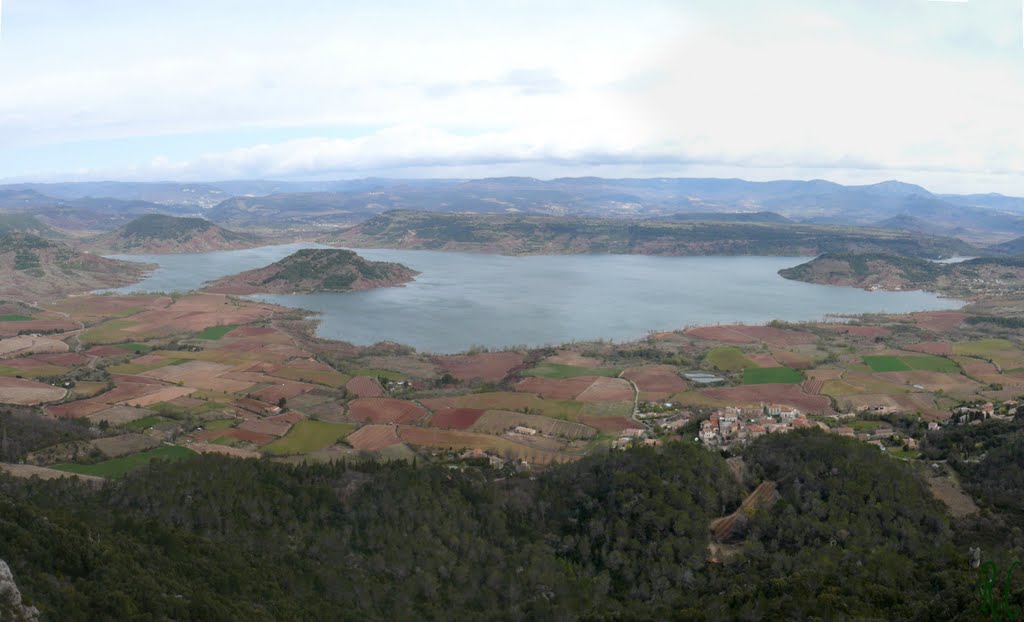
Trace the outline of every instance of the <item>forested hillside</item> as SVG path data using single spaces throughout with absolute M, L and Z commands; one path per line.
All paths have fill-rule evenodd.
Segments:
M 184 463 L 158 463 L 98 490 L 70 481 L 43 482 L 0 478 L 0 558 L 9 562 L 24 596 L 51 620 L 186 619 L 201 620 L 402 619 L 697 619 L 972 619 L 977 606 L 964 543 L 910 466 L 861 443 L 811 431 L 763 438 L 746 451 L 747 487 L 734 480 L 723 458 L 689 442 L 596 456 L 528 478 L 472 466 L 334 465 L 290 466 L 209 456 Z M 748 533 L 724 563 L 709 563 L 709 521 L 736 508 L 751 483 L 762 477 L 778 481 L 781 502 L 750 517 Z

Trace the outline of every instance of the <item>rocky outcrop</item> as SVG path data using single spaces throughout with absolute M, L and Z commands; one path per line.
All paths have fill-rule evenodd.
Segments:
M 23 603 L 21 594 L 15 582 L 13 575 L 6 561 L 0 560 L 0 620 L 15 622 L 35 622 L 39 620 L 39 611 L 33 606 L 27 606 Z

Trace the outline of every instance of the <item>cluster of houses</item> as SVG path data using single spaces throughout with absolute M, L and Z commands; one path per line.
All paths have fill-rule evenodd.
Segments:
M 996 404 L 989 402 L 982 404 L 967 404 L 959 406 L 953 410 L 950 422 L 959 425 L 979 425 L 984 421 L 990 418 L 994 419 L 1007 420 L 1014 418 L 1020 411 L 1021 407 L 1017 399 Z
M 814 425 L 797 409 L 777 404 L 762 404 L 759 410 L 747 410 L 731 407 L 716 411 L 706 420 L 702 422 L 698 435 L 699 440 L 709 446 L 726 447 L 734 443 L 744 443 L 766 434 L 787 432 L 796 429 L 812 427 Z

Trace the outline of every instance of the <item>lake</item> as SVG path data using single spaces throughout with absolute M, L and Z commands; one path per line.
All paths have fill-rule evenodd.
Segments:
M 519 345 L 535 346 L 596 339 L 628 340 L 642 337 L 651 331 L 721 323 L 765 323 L 775 319 L 791 321 L 820 320 L 831 314 L 892 313 L 959 308 L 964 303 L 923 292 L 883 292 L 801 283 L 780 278 L 776 271 L 808 261 L 805 257 L 665 257 L 631 255 L 509 256 L 441 252 L 355 249 L 367 259 L 400 262 L 423 273 L 404 287 L 359 292 L 252 296 L 261 300 L 320 313 L 319 336 L 365 345 L 388 340 L 410 345 L 421 351 L 451 353 L 477 346 L 496 348 Z M 115 258 L 156 263 L 162 266 L 140 283 L 115 291 L 185 291 L 197 288 L 205 281 L 272 263 L 299 249 L 316 245 L 295 244 L 234 251 L 181 255 L 120 255 Z

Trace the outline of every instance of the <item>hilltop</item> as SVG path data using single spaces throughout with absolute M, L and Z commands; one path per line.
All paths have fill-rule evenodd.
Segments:
M 926 290 L 963 298 L 991 297 L 1024 292 L 1024 257 L 990 257 L 973 259 L 957 263 L 943 264 L 914 258 L 881 254 L 825 254 L 809 262 L 778 272 L 784 278 L 812 283 L 857 287 L 865 289 L 898 290 Z
M 18 233 L 0 235 L 0 295 L 33 301 L 55 299 L 78 293 L 99 289 L 123 286 L 138 281 L 153 265 L 108 259 L 87 253 L 79 252 L 60 242 L 49 241 L 34 235 Z
M 110 253 L 165 254 L 202 252 L 248 248 L 259 245 L 261 240 L 253 235 L 231 231 L 202 218 L 188 217 L 177 217 L 160 214 L 147 214 L 137 218 L 113 232 L 94 238 L 86 243 L 87 249 Z
M 28 234 L 44 237 L 61 237 L 58 233 L 32 215 L 23 213 L 0 213 L 0 235 L 5 235 L 17 233 Z
M 279 261 L 262 268 L 251 270 L 214 281 L 205 290 L 210 292 L 236 294 L 267 293 L 327 292 L 355 291 L 400 285 L 410 281 L 419 273 L 399 263 L 368 261 L 351 251 L 340 249 L 303 249 Z
M 628 221 L 606 219 L 511 215 L 393 211 L 380 215 L 337 236 L 333 241 L 346 246 L 378 248 L 394 248 L 497 253 L 516 255 L 606 253 L 660 255 L 814 255 L 830 252 L 881 252 L 933 258 L 966 254 L 976 249 L 959 240 L 913 233 L 844 227 L 785 223 Z

